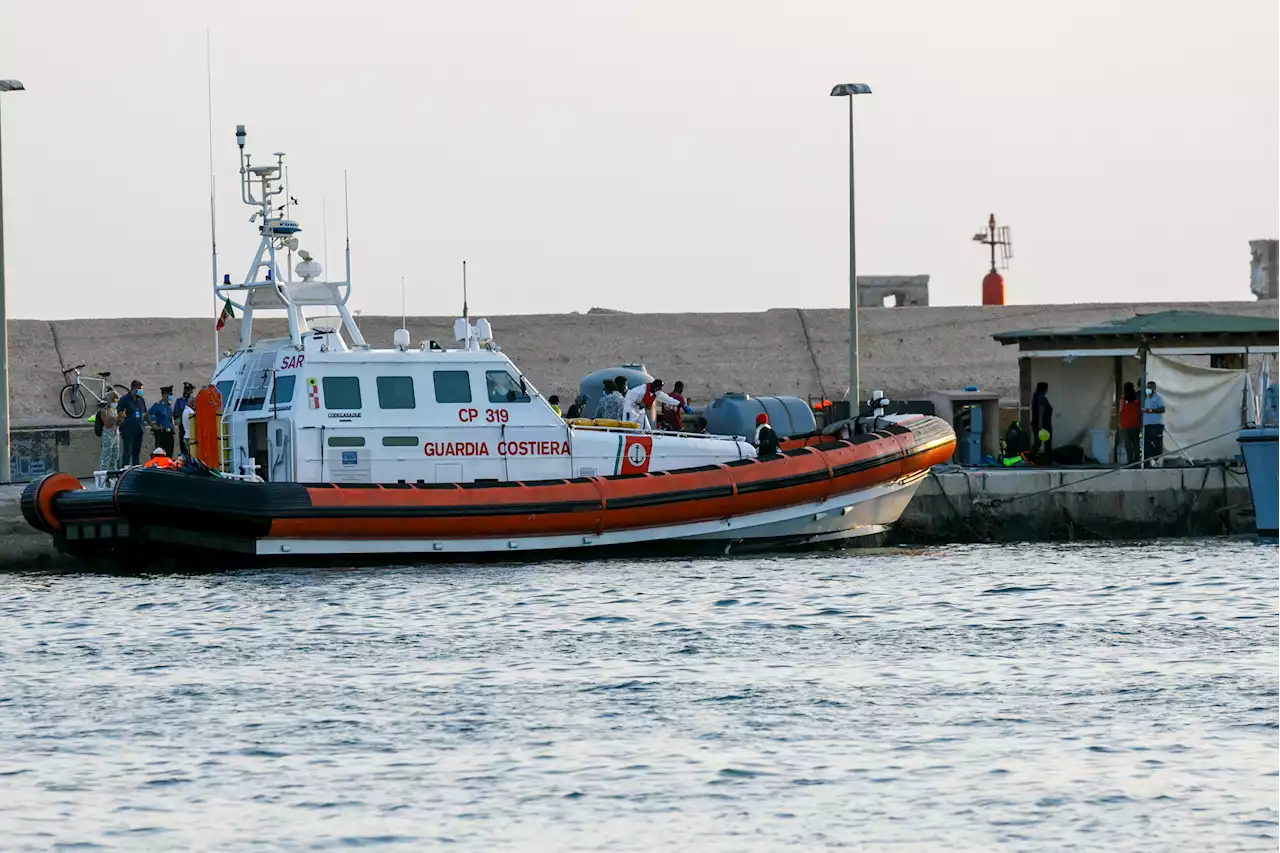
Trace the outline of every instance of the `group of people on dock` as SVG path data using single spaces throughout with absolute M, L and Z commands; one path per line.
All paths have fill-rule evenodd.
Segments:
M 1155 381 L 1147 381 L 1144 401 L 1140 401 L 1137 389 L 1133 382 L 1124 382 L 1119 407 L 1118 427 L 1124 464 L 1135 464 L 1142 460 L 1148 463 L 1164 454 L 1164 416 L 1167 407 L 1164 398 L 1160 395 Z M 1032 398 L 1030 413 L 1030 436 L 1024 431 L 1020 422 L 1014 421 L 1006 432 L 1003 453 L 1006 466 L 1021 460 L 1052 463 L 1056 461 L 1053 452 L 1053 407 L 1048 398 L 1048 382 L 1038 382 Z
M 183 395 L 175 399 L 173 394 L 174 386 L 161 386 L 161 399 L 148 406 L 143 394 L 144 382 L 133 380 L 128 393 L 122 397 L 113 390 L 108 390 L 105 401 L 100 404 L 92 419 L 95 431 L 100 439 L 100 470 L 109 471 L 141 464 L 143 439 L 148 428 L 152 433 L 154 445 L 152 464 L 161 465 L 160 459 L 173 459 L 176 451 L 186 452 L 187 439 L 184 433 L 183 413 L 190 404 L 195 387 L 191 382 L 183 382 Z
M 1142 459 L 1151 460 L 1164 454 L 1164 416 L 1166 405 L 1163 397 L 1158 392 L 1155 381 L 1147 381 L 1145 401 L 1140 403 L 1135 385 L 1131 382 L 1125 382 L 1120 403 L 1119 424 L 1120 436 L 1127 461 L 1130 465 Z

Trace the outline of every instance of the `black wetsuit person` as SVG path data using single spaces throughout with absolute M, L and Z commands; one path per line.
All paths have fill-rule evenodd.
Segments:
M 1052 451 L 1053 431 L 1052 422 L 1053 408 L 1047 397 L 1048 382 L 1038 382 L 1032 398 L 1031 408 L 1032 456 L 1039 456 L 1042 444 L 1045 457 L 1052 459 Z M 1042 440 L 1040 434 L 1042 430 L 1048 434 L 1047 440 Z

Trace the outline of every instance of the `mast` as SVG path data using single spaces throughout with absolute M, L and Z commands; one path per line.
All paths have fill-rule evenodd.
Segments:
M 247 350 L 253 345 L 253 317 L 258 309 L 285 311 L 292 347 L 303 350 L 302 335 L 309 329 L 306 310 L 309 306 L 335 309 L 341 318 L 346 341 L 340 336 L 336 346 L 367 348 L 366 343 L 347 305 L 350 295 L 350 258 L 349 213 L 344 213 L 348 227 L 346 246 L 347 281 L 322 280 L 324 267 L 301 247 L 298 235 L 303 229 L 291 216 L 294 203 L 283 152 L 273 153 L 274 161 L 263 165 L 254 164 L 245 147 L 247 132 L 242 124 L 236 127 L 242 202 L 256 210 L 248 221 L 257 225 L 260 238 L 257 250 L 242 282 L 233 284 L 230 275 L 224 275 L 220 283 L 216 279 L 216 256 L 214 290 L 215 298 L 241 310 L 240 351 Z M 283 253 L 287 266 L 282 274 L 277 262 Z M 303 261 L 294 268 L 293 257 L 296 252 Z M 346 199 L 346 175 L 344 171 L 344 204 Z

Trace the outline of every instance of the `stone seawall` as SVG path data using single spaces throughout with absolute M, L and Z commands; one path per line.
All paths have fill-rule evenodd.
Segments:
M 1107 540 L 1256 533 L 1245 470 L 1225 465 L 1203 467 L 1119 470 L 1107 472 L 1094 469 L 967 469 L 954 466 L 936 466 L 919 489 L 893 531 L 893 541 L 904 544 L 930 543 Z
M 489 315 L 499 343 L 542 392 L 570 399 L 582 374 L 628 361 L 642 362 L 669 382 L 682 378 L 695 398 L 703 400 L 728 391 L 840 398 L 848 386 L 847 311 L 777 309 L 759 313 L 689 314 L 649 314 Z M 1093 323 L 1174 308 L 1276 317 L 1276 301 L 1165 304 L 1133 303 L 983 307 L 982 306 L 862 309 L 862 376 L 867 389 L 880 388 L 896 399 L 922 397 L 933 390 L 976 385 L 1015 402 L 1017 395 L 1017 348 L 1001 346 L 989 337 L 999 331 Z M 87 361 L 86 375 L 105 370 L 122 385 L 137 377 L 146 383 L 148 399 L 154 399 L 161 385 L 207 381 L 212 369 L 212 319 L 133 318 L 59 321 L 10 320 L 10 376 L 14 425 L 70 425 L 57 400 L 63 383 L 61 368 Z M 430 338 L 451 346 L 452 317 L 410 317 L 408 325 L 415 343 Z M 400 318 L 363 317 L 359 324 L 373 347 L 388 347 Z M 284 334 L 283 321 L 258 322 L 258 336 Z M 223 331 L 222 348 L 233 346 L 239 333 L 234 321 Z

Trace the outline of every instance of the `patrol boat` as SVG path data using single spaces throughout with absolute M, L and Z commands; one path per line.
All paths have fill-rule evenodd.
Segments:
M 868 540 L 895 523 L 930 467 L 951 457 L 956 437 L 945 420 L 919 415 L 874 418 L 840 436 L 811 436 L 785 443 L 781 453 L 760 459 L 747 438 L 649 431 L 630 423 L 562 419 L 498 344 L 490 322 L 465 315 L 454 322 L 452 346 L 411 342 L 408 330 L 396 330 L 390 349 L 375 348 L 365 340 L 350 309 L 350 244 L 347 240 L 345 281 L 324 280 L 322 266 L 299 245 L 300 226 L 281 203 L 284 154 L 265 164 L 251 163 L 244 126 L 237 126 L 242 201 L 253 208 L 261 239 L 244 281 L 214 280 L 214 294 L 242 312 L 238 347 L 223 358 L 191 408 L 192 453 L 179 470 L 132 468 L 108 477 L 104 488 L 87 488 L 67 474 L 53 474 L 27 487 L 21 505 L 28 523 L 52 535 L 60 549 L 76 555 L 165 552 L 174 542 L 188 546 L 186 553 L 241 554 L 266 560 L 388 558 L 392 555 L 462 555 L 670 549 L 727 551 Z M 254 340 L 254 321 L 259 312 L 284 312 L 288 337 Z

